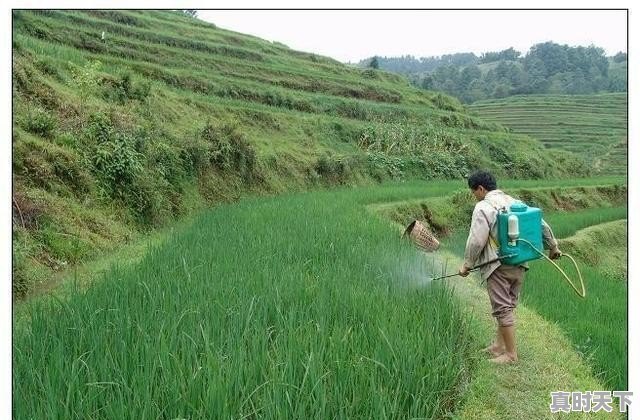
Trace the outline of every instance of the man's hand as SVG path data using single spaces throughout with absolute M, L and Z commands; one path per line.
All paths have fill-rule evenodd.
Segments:
M 549 252 L 549 258 L 552 260 L 559 259 L 562 255 L 562 253 L 557 246 L 555 247 L 550 249 Z
M 469 275 L 470 271 L 470 269 L 464 265 L 462 265 L 459 270 L 458 273 L 461 277 L 465 277 Z

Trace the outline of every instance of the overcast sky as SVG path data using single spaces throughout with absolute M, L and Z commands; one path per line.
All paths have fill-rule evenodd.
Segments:
M 473 52 L 478 55 L 483 52 L 500 50 L 512 47 L 524 54 L 533 44 L 549 41 L 572 46 L 593 44 L 603 48 L 608 56 L 620 51 L 626 51 L 627 29 L 626 11 L 576 10 L 567 11 L 555 10 L 536 11 L 494 10 L 471 11 L 467 10 L 359 11 L 306 11 L 276 10 L 256 11 L 200 10 L 199 17 L 226 29 L 254 35 L 270 41 L 279 41 L 294 49 L 328 56 L 344 62 L 355 62 L 374 55 L 389 56 L 413 55 L 419 57 L 461 52 Z

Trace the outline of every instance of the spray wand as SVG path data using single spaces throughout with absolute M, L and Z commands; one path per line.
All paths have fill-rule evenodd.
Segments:
M 498 257 L 482 263 L 475 266 L 470 269 L 469 272 L 472 272 L 477 270 L 482 267 L 487 265 L 501 260 L 507 258 L 513 257 L 517 254 L 506 254 L 508 255 L 500 256 Z M 453 273 L 455 274 L 450 274 L 430 279 L 433 280 L 439 280 L 452 277 L 457 276 L 460 274 L 458 273 Z

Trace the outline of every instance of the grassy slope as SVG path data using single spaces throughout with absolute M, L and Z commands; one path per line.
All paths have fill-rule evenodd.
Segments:
M 476 167 L 485 167 L 512 177 L 551 177 L 582 174 L 585 168 L 570 155 L 550 154 L 535 141 L 525 136 L 506 133 L 501 126 L 470 117 L 455 99 L 412 88 L 406 80 L 389 73 L 351 68 L 326 57 L 296 51 L 250 36 L 227 31 L 177 13 L 148 11 L 17 11 L 13 13 L 14 198 L 15 289 L 22 291 L 68 266 L 96 256 L 138 236 L 141 231 L 163 225 L 196 209 L 249 194 L 271 193 L 319 186 L 406 178 L 459 177 Z M 106 31 L 106 42 L 100 42 L 100 32 Z
M 623 92 L 591 95 L 538 95 L 518 96 L 497 100 L 489 100 L 476 102 L 469 107 L 474 113 L 487 120 L 501 123 L 518 133 L 527 134 L 538 139 L 549 147 L 559 148 L 583 154 L 587 158 L 603 173 L 625 174 L 627 169 L 627 96 Z

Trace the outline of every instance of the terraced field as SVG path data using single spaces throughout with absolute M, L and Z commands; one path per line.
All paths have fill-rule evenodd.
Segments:
M 479 101 L 469 106 L 471 110 L 484 119 L 500 123 L 510 128 L 515 132 L 529 135 L 541 141 L 549 148 L 557 148 L 572 151 L 582 155 L 597 169 L 602 173 L 615 174 L 625 174 L 627 170 L 627 96 L 624 92 L 592 95 L 539 95 L 517 96 L 496 100 Z
M 538 140 L 508 132 L 503 126 L 471 117 L 457 99 L 415 88 L 404 77 L 382 71 L 355 68 L 321 55 L 292 50 L 278 43 L 226 30 L 175 11 L 125 10 L 17 10 L 13 12 L 13 128 L 14 294 L 19 297 L 63 268 L 114 249 L 151 228 L 157 228 L 200 208 L 254 194 L 269 194 L 339 184 L 361 184 L 393 179 L 461 178 L 477 167 L 492 170 L 497 175 L 523 179 L 586 176 L 589 170 L 571 153 L 550 153 Z M 79 238 L 73 246 L 67 244 L 68 235 Z

